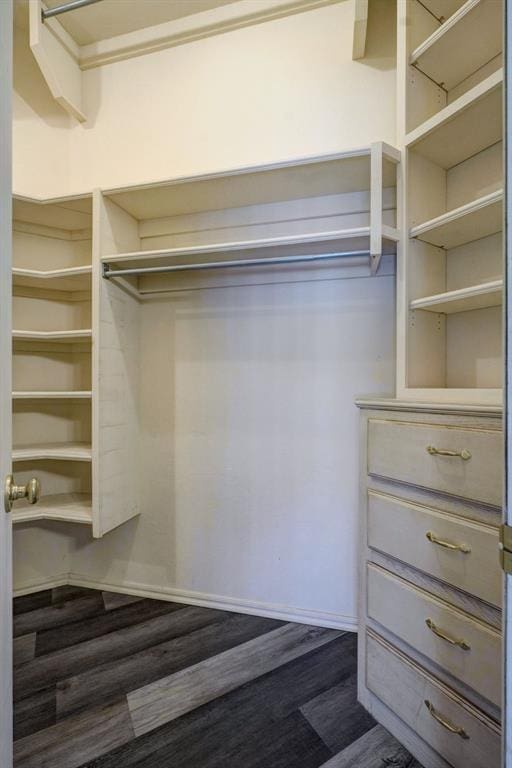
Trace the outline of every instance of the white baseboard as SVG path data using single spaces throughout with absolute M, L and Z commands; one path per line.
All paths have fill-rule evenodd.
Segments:
M 117 583 L 113 581 L 96 580 L 78 573 L 61 574 L 49 580 L 26 582 L 16 587 L 13 594 L 16 597 L 43 590 L 68 585 L 127 594 L 228 611 L 277 619 L 285 621 L 329 628 L 353 632 L 357 631 L 357 618 L 340 614 L 305 609 L 263 602 L 243 600 L 204 593 L 130 582 Z
M 16 587 L 13 591 L 14 598 L 29 594 L 70 584 L 68 572 L 59 575 L 43 581 L 37 580 L 31 580 L 24 582 Z
M 117 583 L 108 581 L 99 581 L 77 573 L 69 573 L 69 584 L 74 586 L 87 587 L 94 589 L 116 592 L 150 598 L 157 599 L 246 614 L 273 618 L 281 620 L 353 632 L 357 631 L 357 618 L 328 612 L 303 609 L 276 604 L 243 600 L 210 594 L 130 582 Z

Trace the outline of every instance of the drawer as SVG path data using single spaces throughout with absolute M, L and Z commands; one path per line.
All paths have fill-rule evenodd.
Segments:
M 455 768 L 499 768 L 501 764 L 500 730 L 495 723 L 456 694 L 376 635 L 367 634 L 367 687 L 427 743 Z
M 502 502 L 502 466 L 503 458 L 502 433 L 498 431 L 375 419 L 370 419 L 368 423 L 368 473 L 385 478 L 500 507 Z M 452 451 L 470 457 L 464 460 L 460 455 L 453 456 L 433 453 L 428 451 Z
M 394 557 L 491 604 L 500 607 L 502 602 L 502 574 L 499 563 L 499 533 L 496 528 L 464 519 L 380 493 L 368 491 L 368 546 Z M 453 546 L 461 546 L 465 551 L 447 548 L 443 543 Z
M 368 565 L 368 615 L 381 625 L 498 707 L 501 707 L 502 683 L 501 657 L 502 653 L 501 636 L 497 631 L 410 584 L 402 579 L 377 566 Z

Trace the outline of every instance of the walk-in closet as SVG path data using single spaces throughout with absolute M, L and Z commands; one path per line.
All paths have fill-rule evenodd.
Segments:
M 0 336 L 5 362 L 0 375 L 0 459 L 5 509 L 0 524 L 0 768 L 512 768 L 507 582 L 512 571 L 512 522 L 507 513 L 508 274 L 507 265 L 507 18 L 506 0 L 0 0 Z

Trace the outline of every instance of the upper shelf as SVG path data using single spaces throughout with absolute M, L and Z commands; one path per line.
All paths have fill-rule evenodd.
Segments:
M 150 219 L 242 207 L 247 206 L 369 190 L 371 185 L 371 146 L 331 155 L 317 156 L 279 163 L 249 167 L 194 177 L 183 177 L 138 187 L 106 190 L 103 194 L 138 220 Z M 382 144 L 383 157 L 392 161 L 383 165 L 382 187 L 394 187 L 396 183 L 395 169 L 391 163 L 396 162 L 397 150 Z
M 450 249 L 501 231 L 503 222 L 503 189 L 494 192 L 414 227 L 410 231 L 410 236 L 439 247 Z
M 82 266 L 60 269 L 43 271 L 39 270 L 14 267 L 12 271 L 14 286 L 38 288 L 44 288 L 53 290 L 72 291 L 90 290 L 92 270 L 91 264 Z
M 503 4 L 494 0 L 468 0 L 459 9 L 419 46 L 414 50 L 410 57 L 410 63 L 448 91 L 500 54 L 502 46 Z
M 500 69 L 450 104 L 407 135 L 405 143 L 408 149 L 412 149 L 443 168 L 448 169 L 494 144 L 502 139 L 503 69 Z

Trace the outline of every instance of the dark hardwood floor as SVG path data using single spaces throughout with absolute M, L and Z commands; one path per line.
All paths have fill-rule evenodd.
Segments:
M 421 768 L 407 752 L 356 703 L 356 636 L 348 633 L 221 611 L 77 588 L 65 587 L 17 598 L 14 603 L 14 723 L 16 768 L 381 768 Z

